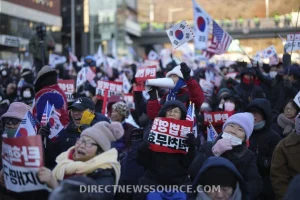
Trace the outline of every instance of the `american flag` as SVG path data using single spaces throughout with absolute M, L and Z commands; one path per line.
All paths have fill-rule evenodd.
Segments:
M 188 121 L 194 121 L 193 106 L 190 102 L 190 104 L 187 112 L 186 119 Z
M 48 120 L 50 116 L 52 107 L 51 104 L 50 105 L 48 101 L 47 101 L 43 114 L 41 120 L 41 126 L 43 126 L 47 124 L 48 122 Z
M 225 31 L 214 21 L 213 20 L 212 35 L 212 36 L 210 40 L 209 41 L 208 47 L 206 51 L 204 51 L 204 56 L 208 59 L 210 59 L 213 55 L 217 54 L 219 55 L 225 53 L 227 50 L 232 41 L 232 37 Z

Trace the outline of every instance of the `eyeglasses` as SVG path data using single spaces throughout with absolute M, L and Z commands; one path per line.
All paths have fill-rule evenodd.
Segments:
M 97 144 L 92 142 L 88 142 L 82 139 L 78 138 L 76 142 L 76 145 L 80 145 L 84 144 L 85 147 L 90 148 L 94 145 L 97 146 L 99 145 Z
M 285 107 L 284 110 L 287 111 L 295 111 L 296 109 L 292 107 Z
M 4 118 L 3 120 L 4 124 L 10 124 L 10 122 L 14 125 L 16 125 L 22 121 L 20 119 L 12 118 Z

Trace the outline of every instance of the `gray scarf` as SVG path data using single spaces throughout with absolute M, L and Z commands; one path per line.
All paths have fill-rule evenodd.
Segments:
M 239 186 L 239 185 L 238 181 L 237 184 L 236 188 L 234 192 L 230 198 L 227 200 L 242 200 L 242 194 L 241 190 Z M 199 190 L 197 195 L 196 200 L 211 200 L 211 198 L 203 191 L 202 187 L 200 188 L 199 186 Z
M 282 113 L 278 116 L 277 121 L 277 122 L 280 127 L 284 129 L 283 131 L 283 135 L 285 135 L 285 136 L 291 133 L 294 129 L 295 125 L 295 121 L 292 119 L 288 119 L 290 118 L 285 117 L 283 113 Z

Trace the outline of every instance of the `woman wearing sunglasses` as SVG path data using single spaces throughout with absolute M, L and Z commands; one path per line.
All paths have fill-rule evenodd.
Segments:
M 117 122 L 113 122 L 110 124 L 107 122 L 99 122 L 94 125 L 84 130 L 74 146 L 67 151 L 59 155 L 56 159 L 57 165 L 52 171 L 44 167 L 39 169 L 38 174 L 40 181 L 45 183 L 50 187 L 54 189 L 59 185 L 59 181 L 66 179 L 75 175 L 84 175 L 91 178 L 96 181 L 98 185 L 106 186 L 107 185 L 117 185 L 120 177 L 120 165 L 117 159 L 118 157 L 118 153 L 116 149 L 111 147 L 111 142 L 118 140 L 123 136 L 124 130 L 121 123 Z M 107 191 L 99 192 L 99 199 L 114 199 L 113 187 L 107 187 Z
M 1 117 L 1 121 L 4 128 L 2 135 L 9 138 L 14 137 L 15 134 L 18 128 L 21 121 L 25 115 L 31 108 L 27 105 L 21 102 L 13 102 L 9 107 L 9 108 L 6 113 L 4 113 Z

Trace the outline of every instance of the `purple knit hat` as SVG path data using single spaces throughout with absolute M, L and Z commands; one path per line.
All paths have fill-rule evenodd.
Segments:
M 247 112 L 243 112 L 245 113 L 238 113 L 231 116 L 227 119 L 223 126 L 222 131 L 223 131 L 228 124 L 236 124 L 242 127 L 246 134 L 246 139 L 249 139 L 253 131 L 254 125 L 254 118 L 252 114 Z

